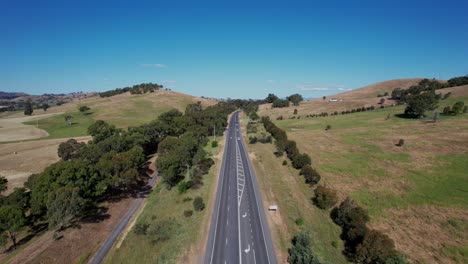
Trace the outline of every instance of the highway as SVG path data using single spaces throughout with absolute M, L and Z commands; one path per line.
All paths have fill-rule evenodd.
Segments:
M 231 117 L 228 127 L 222 165 L 219 177 L 217 191 L 205 256 L 205 263 L 213 264 L 246 263 L 269 263 L 273 264 L 277 262 L 260 193 L 255 174 L 247 153 L 240 128 L 239 117 L 239 112 L 235 112 Z

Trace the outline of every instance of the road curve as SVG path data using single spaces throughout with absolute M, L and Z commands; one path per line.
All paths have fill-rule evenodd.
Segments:
M 117 240 L 120 235 L 124 230 L 134 215 L 142 205 L 146 197 L 140 197 L 135 201 L 121 220 L 117 227 L 113 230 L 106 240 L 95 254 L 93 258 L 87 263 L 91 264 L 100 264 L 104 259 L 107 255 Z M 158 177 L 156 170 L 155 172 L 150 180 L 147 184 L 149 188 L 153 187 Z
M 260 263 L 277 264 L 276 258 L 257 181 L 251 162 L 248 156 L 242 136 L 239 120 L 239 112 L 235 112 L 229 122 L 223 159 L 217 191 L 215 206 L 212 217 L 209 236 L 206 249 L 205 260 L 206 264 L 251 263 Z

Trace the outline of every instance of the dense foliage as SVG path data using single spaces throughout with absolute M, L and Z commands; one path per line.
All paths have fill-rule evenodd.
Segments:
M 302 232 L 293 237 L 292 242 L 292 247 L 288 251 L 289 254 L 288 259 L 288 263 L 293 264 L 320 264 L 320 262 L 316 256 L 312 253 L 310 242 L 310 236 L 307 232 Z
M 272 104 L 272 108 L 280 108 L 289 107 L 290 103 L 290 101 L 286 99 L 277 99 L 275 100 L 274 100 Z
M 155 92 L 153 91 L 161 89 L 164 87 L 161 85 L 150 83 L 143 83 L 141 84 L 135 85 L 131 87 L 117 88 L 113 90 L 110 90 L 105 92 L 99 93 L 100 97 L 109 97 L 120 94 L 124 93 L 129 92 L 132 94 L 141 94 L 151 92 Z

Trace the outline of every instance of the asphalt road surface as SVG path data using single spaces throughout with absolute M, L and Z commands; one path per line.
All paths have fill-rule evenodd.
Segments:
M 143 196 L 134 201 L 132 205 L 124 216 L 121 220 L 117 227 L 113 230 L 106 240 L 96 253 L 92 259 L 87 263 L 91 264 L 100 264 L 104 259 L 107 255 L 117 240 L 120 235 L 126 227 L 137 211 L 142 205 L 147 196 Z M 149 188 L 153 187 L 158 177 L 157 174 L 157 170 L 155 172 L 150 180 L 147 184 Z
M 241 133 L 239 121 L 239 112 L 235 112 L 231 117 L 228 128 L 224 153 L 215 203 L 205 257 L 205 263 L 215 264 L 246 263 L 267 263 L 276 264 L 276 258 L 267 221 L 254 171 L 248 157 Z

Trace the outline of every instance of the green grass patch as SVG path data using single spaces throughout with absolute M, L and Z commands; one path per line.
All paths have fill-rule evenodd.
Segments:
M 92 111 L 88 113 L 82 113 L 78 112 L 70 113 L 63 114 L 50 117 L 36 121 L 25 122 L 25 124 L 30 125 L 38 125 L 38 128 L 46 130 L 49 134 L 48 138 L 61 138 L 83 136 L 88 135 L 87 128 L 94 122 L 93 118 L 94 114 Z M 72 125 L 70 125 L 65 121 L 65 116 L 69 115 L 73 117 L 72 121 Z

